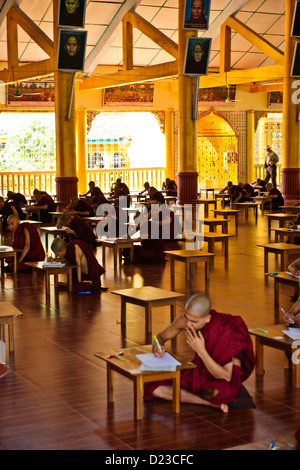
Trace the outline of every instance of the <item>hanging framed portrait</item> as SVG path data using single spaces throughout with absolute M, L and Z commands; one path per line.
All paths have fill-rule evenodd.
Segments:
M 291 73 L 291 77 L 300 77 L 300 42 L 297 42 L 295 47 L 293 60 Z
M 58 26 L 65 28 L 65 27 L 72 28 L 84 28 L 85 20 L 86 0 L 60 0 L 58 10 Z
M 87 31 L 76 30 L 72 31 L 68 30 L 60 30 L 59 35 L 58 59 L 57 64 L 57 70 L 69 72 L 83 71 L 84 69 L 85 51 L 86 47 Z
M 209 26 L 210 6 L 211 0 L 185 0 L 185 4 L 183 24 L 183 29 L 204 30 L 208 30 Z
M 291 36 L 294 37 L 300 37 L 300 3 L 298 0 L 295 5 L 294 15 L 292 27 Z
M 207 38 L 189 37 L 187 42 L 186 51 L 183 74 L 188 75 L 194 76 L 203 75 L 207 75 L 210 53 L 212 38 Z

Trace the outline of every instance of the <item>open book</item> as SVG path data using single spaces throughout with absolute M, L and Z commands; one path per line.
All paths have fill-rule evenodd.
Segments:
M 168 353 L 166 351 L 163 357 L 155 357 L 154 353 L 146 354 L 141 354 L 135 355 L 142 363 L 140 367 L 140 371 L 175 371 L 177 366 L 181 365 L 181 363 Z

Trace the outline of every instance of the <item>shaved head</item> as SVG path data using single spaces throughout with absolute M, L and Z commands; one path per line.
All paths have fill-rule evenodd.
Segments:
M 12 220 L 16 221 L 20 221 L 20 220 L 19 216 L 15 214 L 12 214 L 8 216 L 7 221 L 11 221 Z
M 211 310 L 211 303 L 210 299 L 206 296 L 202 294 L 195 294 L 188 300 L 185 306 L 185 309 L 198 314 L 202 317 L 208 316 Z
M 65 251 L 66 251 L 67 247 L 67 243 L 61 238 L 58 237 L 54 239 L 51 245 L 51 250 L 55 253 L 61 253 Z

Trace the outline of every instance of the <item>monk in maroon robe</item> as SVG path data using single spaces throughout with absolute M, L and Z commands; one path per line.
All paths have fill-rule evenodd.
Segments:
M 76 239 L 73 240 L 67 244 L 62 238 L 57 238 L 52 242 L 51 249 L 59 260 L 68 264 L 77 265 L 77 271 L 73 270 L 73 292 L 91 291 L 89 292 L 98 291 L 101 289 L 101 282 L 100 277 L 105 271 L 103 267 L 98 262 L 89 245 L 82 240 Z
M 3 197 L 0 197 L 0 214 L 2 215 L 3 225 L 3 229 L 7 229 L 7 219 L 10 215 L 14 214 L 20 218 L 20 220 L 24 220 L 25 219 L 25 215 L 20 207 L 11 202 L 5 201 Z
M 61 216 L 58 223 L 58 228 L 61 228 L 63 225 L 66 229 L 66 232 L 70 239 L 78 239 L 83 240 L 94 249 L 97 245 L 96 240 L 96 236 L 93 231 L 90 225 L 77 215 L 72 213 L 64 212 Z
M 22 272 L 31 270 L 31 268 L 24 263 L 28 262 L 45 261 L 45 252 L 41 242 L 39 234 L 35 226 L 28 222 L 24 222 L 20 223 L 19 217 L 13 214 L 9 216 L 7 221 L 9 230 L 12 232 L 14 237 L 12 247 L 15 249 L 22 250 L 18 256 L 17 265 L 17 271 Z M 8 271 L 13 272 L 13 258 L 9 258 L 5 260 L 9 264 Z
M 100 188 L 96 186 L 94 181 L 90 181 L 89 184 L 89 190 L 87 193 L 83 194 L 83 196 L 87 196 L 90 195 L 92 199 L 92 205 L 96 207 L 97 207 L 102 204 L 108 203 L 108 202 Z
M 51 196 L 44 192 L 38 191 L 39 190 L 34 190 L 34 196 L 36 200 L 36 202 L 34 205 L 35 208 L 40 208 L 40 221 L 44 223 L 47 222 L 51 222 L 52 220 L 52 216 L 48 213 L 51 212 L 56 212 L 56 205 L 54 201 Z M 33 214 L 32 217 L 33 220 L 36 220 L 37 216 L 36 214 Z
M 241 317 L 217 312 L 211 309 L 210 300 L 205 295 L 197 294 L 190 298 L 186 304 L 184 313 L 177 317 L 173 323 L 160 333 L 157 336 L 161 351 L 153 340 L 153 351 L 156 356 L 162 356 L 164 352 L 164 343 L 178 335 L 184 329 L 187 343 L 195 353 L 193 361 L 198 367 L 183 371 L 181 375 L 181 398 L 182 402 L 211 406 L 220 408 L 224 413 L 228 413 L 228 404 L 234 401 L 238 396 L 242 388 L 242 384 L 251 374 L 255 365 L 255 357 L 250 336 L 247 327 Z M 172 399 L 172 386 L 169 380 L 145 384 L 145 399 L 150 399 L 154 396 L 165 399 Z
M 66 212 L 71 212 L 81 217 L 90 217 L 95 216 L 95 212 L 92 206 L 85 201 L 84 200 L 80 200 L 77 196 L 71 197 L 70 204 L 64 208 L 65 213 Z
M 7 194 L 7 201 L 11 201 L 12 202 L 16 205 L 22 207 L 20 208 L 27 206 L 27 201 L 25 197 L 22 193 L 15 193 L 11 191 L 8 191 Z

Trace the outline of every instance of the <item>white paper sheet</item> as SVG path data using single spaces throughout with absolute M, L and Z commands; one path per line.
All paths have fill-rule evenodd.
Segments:
M 282 330 L 284 334 L 291 338 L 291 339 L 296 340 L 300 339 L 300 328 L 290 328 L 287 330 Z
M 181 365 L 181 363 L 168 353 L 166 352 L 163 357 L 155 357 L 154 353 L 146 354 L 140 354 L 135 356 L 142 362 L 140 369 L 144 371 L 175 371 L 177 366 Z

